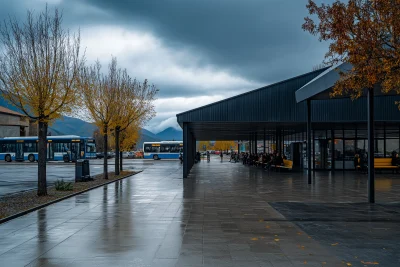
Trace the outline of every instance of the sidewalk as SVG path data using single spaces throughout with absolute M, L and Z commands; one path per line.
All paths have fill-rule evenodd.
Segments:
M 377 200 L 387 204 L 367 205 L 358 203 L 366 201 L 366 177 L 350 173 L 344 175 L 339 172 L 333 176 L 328 173 L 318 173 L 313 187 L 306 185 L 306 177 L 298 173 L 273 173 L 269 177 L 265 171 L 237 163 L 202 162 L 195 165 L 189 179 L 182 180 L 182 165 L 174 161 L 158 161 L 143 172 L 128 179 L 93 190 L 0 225 L 0 257 L 2 266 L 192 266 L 393 266 L 399 266 L 400 231 L 399 227 L 400 207 L 397 203 L 400 199 L 399 178 L 382 175 L 378 182 Z

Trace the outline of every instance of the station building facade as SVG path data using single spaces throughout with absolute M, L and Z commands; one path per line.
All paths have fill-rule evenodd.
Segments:
M 0 105 L 0 138 L 5 137 L 11 137 L 28 136 L 30 133 L 30 123 L 28 117 L 18 112 L 14 111 Z
M 250 152 L 270 152 L 274 150 L 285 154 L 288 158 L 293 160 L 295 168 L 303 169 L 307 168 L 307 114 L 310 107 L 311 122 L 311 154 L 312 168 L 325 170 L 348 169 L 354 169 L 353 160 L 355 153 L 368 153 L 367 130 L 367 102 L 365 97 L 354 100 L 347 98 L 337 99 L 317 98 L 310 102 L 309 108 L 305 101 L 297 101 L 299 91 L 310 84 L 315 87 L 330 88 L 339 77 L 338 73 L 330 68 L 324 68 L 257 89 L 198 108 L 177 114 L 177 120 L 183 130 L 184 142 L 184 169 L 183 176 L 187 177 L 194 162 L 195 147 L 196 141 L 219 140 L 243 140 L 250 141 Z M 380 95 L 375 97 L 375 157 L 390 157 L 393 152 L 400 152 L 400 112 L 395 102 L 400 100 L 400 95 Z

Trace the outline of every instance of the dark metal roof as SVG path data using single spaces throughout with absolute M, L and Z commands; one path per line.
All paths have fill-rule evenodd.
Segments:
M 341 63 L 341 64 L 330 67 L 295 92 L 296 98 L 297 103 L 301 102 L 307 99 L 313 98 L 314 99 L 325 99 L 329 98 L 329 89 L 333 87 L 335 83 L 339 80 L 340 76 L 339 74 L 341 71 L 344 72 L 351 70 L 352 65 L 348 63 Z
M 353 68 L 352 64 L 346 62 L 331 67 L 327 69 L 295 92 L 297 104 L 301 102 L 308 99 L 313 100 L 323 100 L 330 99 L 330 93 L 333 87 L 340 77 L 340 72 L 345 73 L 349 71 Z M 392 91 L 388 93 L 383 93 L 380 86 L 374 86 L 374 92 L 375 96 L 385 96 L 396 95 L 396 92 Z M 364 89 L 362 96 L 366 96 L 368 90 Z M 344 95 L 339 98 L 349 98 L 349 96 Z M 335 97 L 336 100 L 339 97 Z
M 190 122 L 253 122 L 257 121 L 272 122 L 291 121 L 295 122 L 306 118 L 304 112 L 299 113 L 294 96 L 295 91 L 317 76 L 326 69 L 321 69 L 296 77 L 238 95 L 230 98 L 178 114 L 177 113 L 177 123 Z
M 296 77 L 220 101 L 182 113 L 177 115 L 177 121 L 182 127 L 184 122 L 188 124 L 188 129 L 197 140 L 249 140 L 251 134 L 257 133 L 258 137 L 262 138 L 265 128 L 266 136 L 274 136 L 277 129 L 294 132 L 300 132 L 305 131 L 307 112 L 305 101 L 299 103 L 296 99 L 296 90 L 308 86 L 314 86 L 315 90 L 319 88 L 313 85 L 320 84 L 321 88 L 327 87 L 331 88 L 333 80 L 329 75 L 333 75 L 332 68 L 325 68 Z M 356 123 L 365 123 L 367 118 L 366 109 L 366 98 L 361 98 L 354 101 L 347 98 L 341 99 L 329 99 L 312 101 L 312 114 L 313 128 L 318 129 L 342 128 L 353 129 Z M 375 102 L 377 107 L 375 116 L 377 122 L 400 123 L 400 114 L 394 102 L 400 100 L 400 96 L 390 96 L 386 97 L 378 97 Z M 315 79 L 318 77 L 324 80 Z

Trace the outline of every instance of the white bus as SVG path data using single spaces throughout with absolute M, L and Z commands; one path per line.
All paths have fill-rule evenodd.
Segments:
M 47 160 L 52 161 L 66 161 L 64 162 L 75 161 L 78 159 L 83 159 L 96 158 L 96 148 L 94 139 L 90 137 L 83 137 L 72 135 L 66 135 L 64 136 L 47 136 Z M 12 160 L 21 161 L 29 160 L 30 162 L 34 162 L 38 160 L 38 139 L 37 135 L 32 137 L 10 137 L 0 138 L 0 161 L 12 162 Z
M 144 158 L 147 159 L 152 159 L 156 160 L 161 159 L 178 159 L 181 152 L 182 154 L 183 152 L 183 141 L 162 141 L 160 142 L 144 142 L 143 145 Z

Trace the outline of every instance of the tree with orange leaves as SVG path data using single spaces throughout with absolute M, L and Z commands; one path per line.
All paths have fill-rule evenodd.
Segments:
M 124 137 L 127 143 L 135 139 L 133 133 L 138 132 L 139 126 L 145 123 L 155 116 L 155 110 L 154 103 L 156 95 L 159 91 L 155 85 L 149 83 L 146 78 L 142 84 L 135 79 L 131 79 L 127 73 L 125 68 L 122 72 L 122 80 L 123 82 L 117 91 L 117 116 L 114 117 L 112 123 L 114 127 L 115 143 L 116 154 L 115 161 L 115 174 L 118 175 L 121 167 L 122 156 L 120 160 L 120 150 L 121 144 L 120 135 L 128 130 L 128 133 L 125 133 Z
M 319 21 L 318 23 L 309 17 L 305 17 L 305 23 L 301 26 L 304 30 L 318 36 L 320 41 L 330 41 L 329 50 L 325 56 L 325 63 L 330 66 L 343 62 L 352 63 L 352 70 L 340 73 L 340 78 L 334 87 L 331 96 L 349 95 L 354 99 L 360 97 L 365 89 L 372 90 L 378 86 L 383 93 L 395 92 L 400 94 L 400 0 L 350 0 L 343 2 L 337 0 L 331 5 L 322 4 L 318 6 L 313 0 L 309 0 L 307 5 L 310 15 L 317 16 Z

